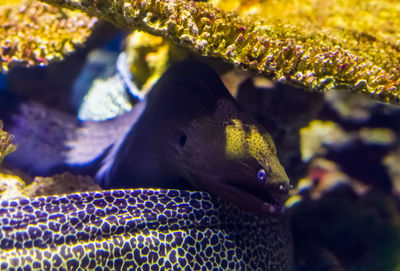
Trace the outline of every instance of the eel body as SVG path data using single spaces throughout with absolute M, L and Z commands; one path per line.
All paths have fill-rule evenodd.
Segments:
M 150 92 L 145 101 L 141 102 L 130 112 L 117 118 L 102 122 L 78 122 L 71 117 L 32 103 L 24 103 L 7 110 L 7 102 L 1 105 L 0 116 L 5 122 L 5 130 L 15 135 L 18 150 L 6 157 L 9 163 L 20 167 L 36 175 L 50 175 L 64 170 L 95 175 L 97 180 L 106 188 L 131 188 L 140 187 L 144 189 L 126 189 L 12 200 L 0 202 L 0 265 L 2 270 L 239 270 L 291 270 L 291 234 L 284 217 L 275 214 L 282 213 L 283 199 L 288 191 L 289 181 L 277 158 L 275 147 L 269 134 L 249 115 L 242 111 L 212 69 L 198 62 L 184 62 L 169 69 Z M 202 191 L 188 192 L 188 188 Z
M 31 103 L 19 105 L 19 112 L 12 114 L 8 113 L 0 115 L 5 121 L 5 130 L 13 134 L 18 145 L 17 151 L 8 156 L 8 161 L 36 175 L 50 175 L 67 170 L 81 174 L 94 174 L 98 182 L 105 188 L 144 188 L 201 189 L 215 194 L 247 211 L 262 214 L 281 213 L 283 209 L 283 198 L 288 194 L 289 182 L 288 177 L 278 160 L 274 144 L 270 135 L 252 116 L 242 111 L 221 81 L 217 73 L 205 64 L 193 61 L 185 61 L 172 66 L 158 81 L 147 96 L 145 100 L 136 105 L 131 112 L 111 120 L 99 122 L 92 121 L 78 122 L 71 117 Z
M 213 197 L 209 193 L 179 190 L 145 189 L 114 190 L 73 194 L 61 196 L 54 196 L 2 201 L 0 211 L 0 270 L 210 270 L 289 271 L 291 263 L 291 239 L 289 227 L 282 218 L 273 220 L 241 212 L 237 207 Z

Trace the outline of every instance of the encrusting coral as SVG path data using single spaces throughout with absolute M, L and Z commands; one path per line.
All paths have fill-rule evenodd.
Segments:
M 13 66 L 20 64 L 28 67 L 45 65 L 50 62 L 63 59 L 64 55 L 68 54 L 74 51 L 78 45 L 83 45 L 98 19 L 91 18 L 83 13 L 75 12 L 60 8 L 50 6 L 46 4 L 31 0 L 24 0 L 22 1 L 6 1 L 6 4 L 0 3 L 0 72 L 6 72 Z
M 0 119 L 0 163 L 1 163 L 6 155 L 14 151 L 16 147 L 12 144 L 12 140 L 14 138 L 6 133 L 8 132 L 3 131 L 3 123 Z
M 194 50 L 202 55 L 218 57 L 242 67 L 251 69 L 276 81 L 287 82 L 309 90 L 326 91 L 333 87 L 341 87 L 368 94 L 374 98 L 386 102 L 399 103 L 400 80 L 398 55 L 400 42 L 397 30 L 400 4 L 392 1 L 364 1 L 362 5 L 355 1 L 338 1 L 323 5 L 317 1 L 302 1 L 301 5 L 294 1 L 253 1 L 243 9 L 236 9 L 242 12 L 242 16 L 218 9 L 208 3 L 181 0 L 167 1 L 163 0 L 143 1 L 136 0 L 128 1 L 117 0 L 113 1 L 44 0 L 49 3 L 64 7 L 81 10 L 111 22 L 120 28 L 141 29 L 150 33 L 162 36 Z M 265 14 L 261 20 L 256 14 Z M 240 1 L 236 6 L 244 6 Z M 255 16 L 245 16 L 253 12 Z

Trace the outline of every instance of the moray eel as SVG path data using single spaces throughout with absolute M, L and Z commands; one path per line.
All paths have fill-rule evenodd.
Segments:
M 14 114 L 7 113 L 0 116 L 5 122 L 5 129 L 15 136 L 15 140 L 18 145 L 17 151 L 7 157 L 9 162 L 22 168 L 35 175 L 49 175 L 66 170 L 78 173 L 87 173 L 94 174 L 98 182 L 105 188 L 154 188 L 199 189 L 210 192 L 238 206 L 244 210 L 259 214 L 278 214 L 283 212 L 283 201 L 289 190 L 289 180 L 283 168 L 279 162 L 273 140 L 266 130 L 250 115 L 242 111 L 221 81 L 217 73 L 205 64 L 193 61 L 187 61 L 172 66 L 158 81 L 144 100 L 136 105 L 132 111 L 114 119 L 101 122 L 89 121 L 79 123 L 71 117 L 42 107 L 32 103 L 19 105 L 19 111 Z
M 80 193 L 61 196 L 52 196 L 29 199 L 25 198 L 0 202 L 0 270 L 196 270 L 289 271 L 292 262 L 291 237 L 288 225 L 282 218 L 261 217 L 240 211 L 234 206 L 205 192 L 196 191 L 153 189 L 127 189 Z
M 268 133 L 250 116 L 242 111 L 223 85 L 217 74 L 206 65 L 195 62 L 185 62 L 172 67 L 159 81 L 144 101 L 136 105 L 131 112 L 111 120 L 102 122 L 78 122 L 72 117 L 30 102 L 13 104 L 8 98 L 0 107 L 7 131 L 14 134 L 19 147 L 16 152 L 7 156 L 8 162 L 37 175 L 48 175 L 65 170 L 93 174 L 104 187 L 148 187 L 152 189 L 126 189 L 0 201 L 0 266 L 2 270 L 231 270 L 290 271 L 292 261 L 292 238 L 286 216 L 269 215 L 283 212 L 281 201 L 288 189 L 288 179 L 276 156 L 274 145 Z M 189 191 L 183 189 L 199 189 L 211 192 Z

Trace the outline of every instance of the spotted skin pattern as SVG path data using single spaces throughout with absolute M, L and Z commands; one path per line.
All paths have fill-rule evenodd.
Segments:
M 112 190 L 97 192 L 88 192 L 57 196 L 39 197 L 31 199 L 25 198 L 0 202 L 0 270 L 264 270 L 290 270 L 291 240 L 289 227 L 281 219 L 261 218 L 240 211 L 235 207 L 211 196 L 205 192 L 194 192 L 182 190 L 134 189 L 130 190 Z

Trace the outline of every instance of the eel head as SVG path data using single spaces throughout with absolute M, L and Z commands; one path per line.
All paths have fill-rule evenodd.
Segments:
M 233 99 L 218 99 L 216 111 L 210 115 L 200 117 L 190 122 L 181 132 L 181 138 L 178 150 L 178 163 L 186 179 L 193 185 L 210 192 L 234 204 L 243 210 L 259 214 L 281 214 L 284 210 L 283 204 L 289 191 L 289 180 L 283 168 L 278 159 L 276 149 L 272 138 L 268 132 L 248 114 L 242 111 Z

